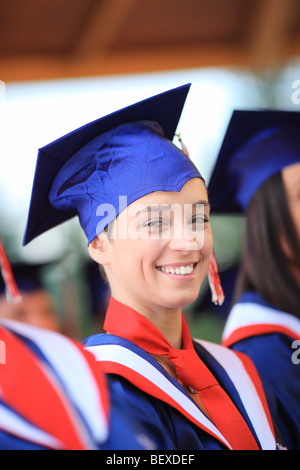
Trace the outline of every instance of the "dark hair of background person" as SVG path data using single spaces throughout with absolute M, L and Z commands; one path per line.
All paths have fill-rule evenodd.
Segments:
M 264 299 L 279 309 L 292 314 L 299 318 L 299 282 L 292 273 L 291 266 L 300 273 L 300 248 L 299 239 L 289 209 L 281 173 L 278 173 L 265 182 L 253 197 L 247 210 L 243 236 L 242 259 L 233 301 L 237 301 L 243 291 L 256 291 Z M 283 238 L 292 255 L 285 253 L 282 247 Z

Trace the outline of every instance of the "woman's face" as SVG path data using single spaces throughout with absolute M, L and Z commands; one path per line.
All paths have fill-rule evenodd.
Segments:
M 295 164 L 294 164 L 287 167 L 282 170 L 282 176 L 287 198 L 288 203 L 290 211 L 298 236 L 300 241 L 300 162 Z
M 157 311 L 161 309 L 177 309 L 194 301 L 198 296 L 200 287 L 207 273 L 210 256 L 212 252 L 213 243 L 209 219 L 209 208 L 206 187 L 200 178 L 190 179 L 179 192 L 168 192 L 158 191 L 145 196 L 135 202 L 119 215 L 115 222 L 112 238 L 107 245 L 108 255 L 107 262 L 105 266 L 113 297 L 139 311 Z

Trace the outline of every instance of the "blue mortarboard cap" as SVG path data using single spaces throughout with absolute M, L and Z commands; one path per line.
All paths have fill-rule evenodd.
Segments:
M 124 207 L 119 207 L 120 199 L 126 197 L 127 206 L 141 197 L 154 191 L 180 191 L 182 187 L 189 179 L 201 176 L 190 159 L 172 142 L 190 86 L 187 84 L 139 102 L 83 126 L 39 150 L 26 230 L 23 243 L 25 245 L 37 236 L 76 215 L 79 215 L 80 222 L 89 242 L 107 226 L 119 213 Z
M 42 283 L 44 265 L 40 264 L 29 264 L 21 262 L 17 262 L 11 265 L 16 283 L 20 292 L 30 292 L 38 290 L 43 289 L 43 281 Z M 0 275 L 0 294 L 4 294 L 6 291 L 6 286 L 3 278 Z
M 233 112 L 208 185 L 209 198 L 212 212 L 229 213 L 240 213 L 246 210 L 253 196 L 265 181 L 285 167 L 300 161 L 300 113 L 292 111 L 270 110 L 237 110 Z

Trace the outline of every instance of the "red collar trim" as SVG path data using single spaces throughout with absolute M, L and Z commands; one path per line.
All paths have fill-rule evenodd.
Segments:
M 111 296 L 104 323 L 104 330 L 114 335 L 119 336 L 132 342 L 148 352 L 159 355 L 167 355 L 169 351 L 173 349 L 161 332 L 144 316 L 130 307 L 123 304 L 112 297 Z M 193 348 L 193 344 L 187 324 L 183 314 L 182 315 L 182 336 L 183 348 L 186 349 Z

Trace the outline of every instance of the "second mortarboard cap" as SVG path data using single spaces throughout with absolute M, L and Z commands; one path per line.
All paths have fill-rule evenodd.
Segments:
M 27 244 L 40 234 L 76 215 L 90 243 L 119 213 L 124 207 L 120 208 L 120 198 L 125 197 L 128 205 L 143 196 L 155 191 L 179 191 L 190 178 L 202 177 L 190 159 L 172 142 L 190 86 L 187 84 L 139 102 L 85 125 L 64 136 L 39 150 L 32 192 L 28 219 L 23 244 Z M 99 207 L 107 210 L 104 216 Z M 110 214 L 108 207 L 114 208 Z
M 240 213 L 246 210 L 253 196 L 262 184 L 285 167 L 300 161 L 300 112 L 275 110 L 235 110 L 232 115 L 208 185 L 209 199 L 212 212 L 229 213 Z
M 17 285 L 20 292 L 30 292 L 38 290 L 43 289 L 42 277 L 42 272 L 45 267 L 41 264 L 30 264 L 22 262 L 18 262 L 13 264 L 12 265 L 12 269 L 15 280 Z M 5 291 L 5 285 L 4 280 L 0 279 L 0 294 L 3 294 Z

